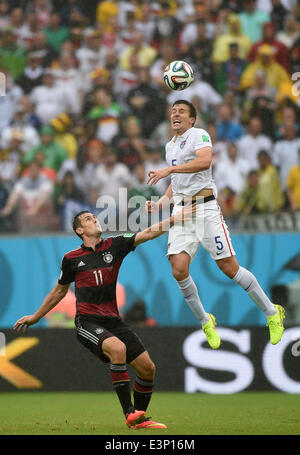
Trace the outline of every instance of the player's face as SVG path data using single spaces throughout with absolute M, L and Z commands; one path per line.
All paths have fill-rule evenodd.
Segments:
M 190 117 L 190 113 L 189 106 L 188 106 L 184 104 L 177 104 L 172 107 L 170 121 L 171 119 L 171 126 L 174 132 L 179 135 L 184 134 L 184 132 L 191 128 L 193 126 L 195 119 L 194 117 Z
M 101 225 L 100 224 L 97 218 L 91 213 L 85 213 L 81 215 L 80 220 L 81 225 L 78 229 L 78 233 L 81 235 L 89 237 L 97 237 L 101 235 L 102 231 Z

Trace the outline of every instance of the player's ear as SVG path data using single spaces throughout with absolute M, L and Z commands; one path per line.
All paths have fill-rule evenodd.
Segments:
M 81 227 L 77 227 L 76 230 L 76 234 L 79 234 L 77 235 L 82 236 L 83 232 L 83 228 Z

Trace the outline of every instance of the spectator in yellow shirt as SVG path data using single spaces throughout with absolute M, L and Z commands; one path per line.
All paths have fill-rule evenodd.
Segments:
M 215 63 L 222 63 L 227 61 L 230 57 L 230 50 L 229 45 L 234 43 L 238 45 L 238 57 L 245 60 L 249 51 L 251 47 L 251 41 L 247 36 L 242 33 L 239 17 L 233 13 L 228 16 L 227 23 L 228 29 L 227 33 L 219 35 L 216 40 L 214 46 L 212 57 L 212 61 Z
M 157 55 L 156 49 L 144 43 L 144 39 L 142 33 L 136 30 L 132 35 L 132 45 L 125 49 L 125 51 L 121 54 L 120 59 L 120 66 L 123 70 L 132 71 L 132 57 L 136 62 L 137 67 L 147 67 L 151 66 Z
M 300 148 L 298 151 L 298 165 L 292 167 L 288 175 L 287 182 L 287 193 L 290 205 L 290 206 L 293 211 L 300 210 Z
M 254 85 L 254 81 L 257 70 L 263 70 L 266 76 L 266 81 L 268 85 L 274 87 L 278 91 L 283 83 L 290 83 L 290 77 L 284 68 L 274 60 L 272 48 L 268 45 L 262 45 L 258 51 L 258 55 L 255 61 L 246 68 L 242 74 L 240 84 L 241 90 L 246 90 Z
M 112 28 L 111 25 L 111 19 L 118 16 L 119 10 L 118 5 L 118 1 L 116 0 L 104 0 L 99 3 L 96 10 L 96 22 L 100 25 L 103 32 L 110 32 Z
M 68 127 L 71 125 L 72 121 L 68 114 L 62 112 L 60 115 L 52 119 L 50 123 L 54 129 L 55 133 L 54 140 L 64 148 L 68 154 L 69 158 L 74 159 L 77 155 L 78 150 L 78 146 L 77 141 L 75 137 L 72 133 L 68 131 Z
M 258 196 L 259 206 L 261 213 L 270 213 L 275 212 L 282 208 L 285 202 L 284 197 L 279 178 L 278 172 L 276 168 L 272 163 L 271 159 L 269 155 L 265 150 L 261 150 L 258 155 L 259 167 L 259 175 Z

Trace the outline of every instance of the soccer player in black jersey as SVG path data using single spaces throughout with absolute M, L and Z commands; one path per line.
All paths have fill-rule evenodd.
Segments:
M 62 260 L 61 271 L 58 283 L 45 298 L 40 308 L 33 315 L 21 317 L 14 326 L 15 331 L 26 331 L 28 327 L 36 323 L 58 304 L 68 291 L 71 282 L 75 281 L 76 307 L 75 323 L 77 331 L 77 337 L 80 342 L 104 362 L 110 362 L 111 379 L 124 413 L 127 426 L 134 429 L 147 428 L 167 428 L 164 424 L 153 421 L 146 417 L 146 411 L 151 398 L 155 373 L 155 366 L 142 342 L 135 332 L 124 322 L 119 315 L 116 298 L 116 288 L 118 273 L 123 260 L 127 254 L 146 241 L 154 239 L 162 234 L 176 222 L 180 222 L 189 217 L 195 210 L 195 206 L 188 206 L 179 213 L 142 231 L 135 234 L 127 234 L 101 239 L 102 230 L 100 223 L 94 215 L 88 211 L 81 212 L 75 216 L 73 224 L 74 232 L 84 241 L 80 247 L 66 254 Z M 127 369 L 127 364 L 131 365 L 136 372 L 133 396 L 133 404 L 130 389 L 130 379 Z

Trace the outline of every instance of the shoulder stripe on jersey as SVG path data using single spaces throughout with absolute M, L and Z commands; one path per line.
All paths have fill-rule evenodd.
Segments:
M 71 259 L 83 256 L 89 255 L 92 252 L 89 250 L 83 250 L 80 246 L 80 248 L 71 251 L 66 254 L 65 253 L 65 257 L 68 259 Z

